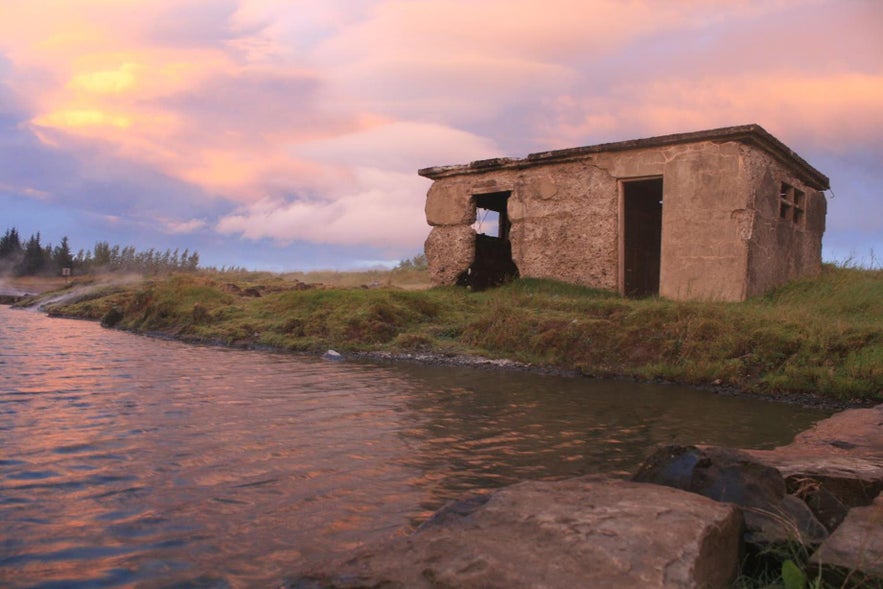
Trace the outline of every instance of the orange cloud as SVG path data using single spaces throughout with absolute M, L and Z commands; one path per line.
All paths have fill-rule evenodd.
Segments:
M 598 0 L 445 0 L 303 1 L 293 9 L 290 0 L 38 0 L 10 3 L 0 24 L 0 50 L 11 66 L 4 80 L 30 112 L 22 125 L 56 150 L 78 155 L 87 144 L 93 157 L 133 161 L 237 207 L 216 224 L 220 232 L 281 241 L 305 239 L 327 243 L 418 243 L 423 232 L 422 203 L 426 183 L 414 173 L 418 167 L 608 140 L 758 121 L 785 140 L 845 150 L 853 141 L 875 141 L 883 128 L 883 53 L 879 4 L 854 0 Z M 201 222 L 166 220 L 170 231 L 200 230 Z

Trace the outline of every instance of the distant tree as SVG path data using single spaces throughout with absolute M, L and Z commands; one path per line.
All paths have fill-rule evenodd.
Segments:
M 5 234 L 0 239 L 0 275 L 15 270 L 20 263 L 23 256 L 23 248 L 21 244 L 18 232 L 14 227 L 6 230 Z
M 46 254 L 40 242 L 40 232 L 30 237 L 24 249 L 24 256 L 16 268 L 16 274 L 23 276 L 37 275 L 43 271 L 46 265 Z
M 185 254 L 181 260 L 187 260 L 183 264 L 183 269 L 187 271 L 197 271 L 199 264 L 199 256 L 198 252 L 194 251 L 188 257 L 187 250 L 185 250 Z
M 64 268 L 68 268 L 73 269 L 74 265 L 74 259 L 71 252 L 69 244 L 68 237 L 64 235 L 59 246 L 55 247 L 52 253 L 52 261 L 58 274 L 61 274 Z
M 136 256 L 136 251 L 134 246 L 126 246 L 120 251 L 119 270 L 127 272 L 137 271 Z
M 109 270 L 111 265 L 111 249 L 109 243 L 105 241 L 101 242 L 97 242 L 93 248 L 92 262 L 94 270 Z
M 199 264 L 199 253 L 186 249 L 182 252 L 178 249 L 156 250 L 152 248 L 144 252 L 138 252 L 134 246 L 111 245 L 106 241 L 98 241 L 91 250 L 80 249 L 76 255 L 72 254 L 69 238 L 65 235 L 58 246 L 42 245 L 40 232 L 35 234 L 23 246 L 17 229 L 9 228 L 0 238 L 0 273 L 11 270 L 20 275 L 30 275 L 42 273 L 61 273 L 63 268 L 71 268 L 72 272 L 77 274 L 101 272 L 139 272 L 147 274 L 156 274 L 179 271 L 196 271 Z
M 427 262 L 425 254 L 421 253 L 414 256 L 413 258 L 401 260 L 395 269 L 404 270 L 425 270 L 427 267 Z
M 1 239 L 0 237 L 0 258 L 10 258 L 15 257 L 21 254 L 23 250 L 17 229 L 13 227 L 13 228 L 7 230 Z

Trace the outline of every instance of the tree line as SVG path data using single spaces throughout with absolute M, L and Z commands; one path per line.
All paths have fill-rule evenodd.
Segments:
M 66 267 L 71 275 L 113 272 L 130 272 L 146 274 L 156 274 L 177 271 L 196 271 L 199 264 L 199 253 L 185 249 L 182 253 L 178 249 L 161 251 L 153 249 L 139 252 L 134 246 L 112 246 L 106 241 L 97 242 L 91 250 L 81 249 L 74 255 L 66 235 L 57 246 L 42 245 L 40 232 L 30 236 L 24 243 L 17 229 L 13 227 L 7 230 L 0 240 L 0 274 L 12 273 L 18 276 L 51 275 L 63 275 Z

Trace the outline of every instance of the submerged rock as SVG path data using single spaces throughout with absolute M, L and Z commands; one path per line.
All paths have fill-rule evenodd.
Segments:
M 328 360 L 335 361 L 339 361 L 344 359 L 343 355 L 332 349 L 328 349 L 322 356 L 323 359 Z
M 446 508 L 411 535 L 374 548 L 343 564 L 330 564 L 324 569 L 292 582 L 292 588 L 409 587 L 507 588 L 532 587 L 560 588 L 587 587 L 729 587 L 737 570 L 742 519 L 735 507 L 666 487 L 598 477 L 589 477 L 556 482 L 525 482 L 482 496 L 473 496 Z

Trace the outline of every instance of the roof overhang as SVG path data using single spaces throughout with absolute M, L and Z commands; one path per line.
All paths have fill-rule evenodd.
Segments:
M 435 180 L 452 176 L 481 173 L 495 170 L 524 168 L 579 160 L 595 154 L 650 148 L 701 142 L 739 142 L 760 148 L 789 169 L 808 186 L 823 191 L 830 188 L 829 178 L 817 170 L 783 143 L 757 124 L 749 124 L 701 131 L 668 135 L 550 151 L 534 153 L 524 158 L 497 158 L 475 161 L 468 164 L 430 167 L 418 170 L 419 175 Z

